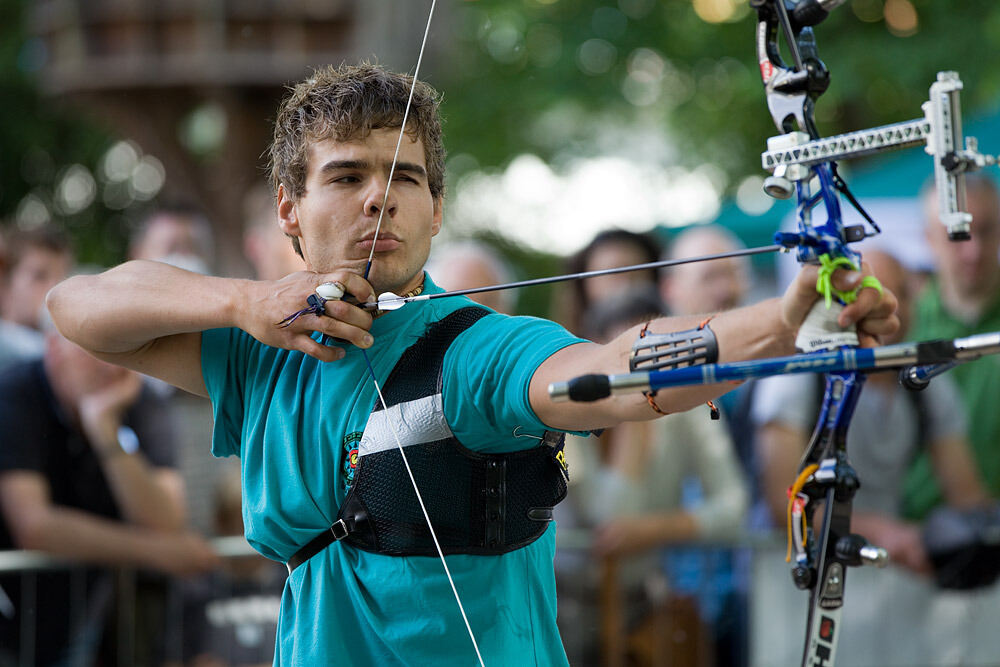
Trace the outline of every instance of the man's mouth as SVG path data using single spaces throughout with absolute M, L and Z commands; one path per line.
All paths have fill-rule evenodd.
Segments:
M 398 237 L 390 233 L 380 233 L 376 241 L 374 232 L 360 239 L 357 245 L 366 252 L 371 252 L 374 243 L 374 252 L 378 253 L 391 251 L 397 249 L 403 243 Z

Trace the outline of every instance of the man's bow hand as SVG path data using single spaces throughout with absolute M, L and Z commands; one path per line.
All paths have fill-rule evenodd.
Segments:
M 837 318 L 837 324 L 844 329 L 856 324 L 861 347 L 873 347 L 879 344 L 881 337 L 891 335 L 899 329 L 900 322 L 896 313 L 898 302 L 891 290 L 862 285 L 866 278 L 873 275 L 867 263 L 863 262 L 860 271 L 837 270 L 833 273 L 832 282 L 835 289 L 844 292 L 858 290 L 855 301 L 843 307 Z M 820 296 L 816 286 L 819 270 L 817 266 L 805 265 L 782 296 L 782 311 L 785 324 L 793 331 L 797 331 Z

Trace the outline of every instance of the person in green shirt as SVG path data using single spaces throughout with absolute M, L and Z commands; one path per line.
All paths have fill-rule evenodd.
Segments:
M 1000 330 L 1000 196 L 995 181 L 983 174 L 967 175 L 968 211 L 972 214 L 971 241 L 949 242 L 945 227 L 938 219 L 936 192 L 932 186 L 925 191 L 926 236 L 936 264 L 936 271 L 917 301 L 912 340 L 962 337 Z M 980 475 L 991 496 L 1000 497 L 1000 412 L 995 405 L 1000 392 L 1000 356 L 989 355 L 973 363 L 963 364 L 948 372 L 958 386 L 968 417 L 969 431 L 968 436 Z M 929 456 L 926 452 L 915 459 L 907 477 L 904 496 L 904 515 L 920 520 L 943 501 L 943 495 L 933 473 Z
M 142 371 L 212 400 L 216 418 L 213 452 L 241 456 L 246 537 L 261 553 L 290 566 L 279 619 L 275 664 L 566 665 L 555 621 L 554 526 L 547 523 L 531 538 L 511 544 L 499 520 L 519 498 L 539 491 L 529 477 L 511 472 L 548 444 L 549 431 L 584 431 L 694 408 L 732 385 L 661 390 L 655 397 L 628 395 L 594 403 L 554 403 L 547 385 L 587 373 L 624 373 L 640 329 L 637 325 L 603 346 L 581 340 L 549 321 L 498 314 L 459 297 L 417 302 L 374 317 L 364 305 L 383 293 L 441 292 L 423 270 L 444 210 L 444 153 L 436 92 L 423 82 L 411 87 L 411 78 L 364 64 L 320 69 L 293 88 L 277 112 L 271 158 L 278 223 L 305 261 L 306 270 L 272 282 L 207 277 L 157 262 L 131 261 L 97 276 L 76 276 L 53 289 L 46 300 L 56 324 L 68 337 L 101 358 Z M 711 322 L 722 362 L 792 353 L 796 331 L 817 299 L 815 267 L 809 267 L 781 297 L 715 315 Z M 894 295 L 863 288 L 857 300 L 837 316 L 841 327 L 855 323 L 867 345 L 898 328 Z M 446 557 L 406 542 L 425 533 L 409 479 L 398 474 L 404 449 L 422 479 L 421 491 L 446 543 L 456 545 Z M 327 282 L 355 299 L 335 299 L 281 327 L 274 325 L 297 311 Z M 696 329 L 701 315 L 655 319 L 647 327 L 656 333 Z M 464 467 L 486 460 L 482 493 L 463 493 Z M 462 533 L 478 522 L 498 529 L 484 545 L 461 547 Z M 839 289 L 855 289 L 869 272 L 865 269 L 836 275 Z M 456 313 L 474 313 L 440 345 L 438 334 Z M 482 517 L 467 508 L 476 502 L 486 503 Z M 419 376 L 420 383 L 396 382 L 397 377 Z M 348 504 L 366 493 L 360 510 Z M 545 521 L 532 507 L 528 519 Z

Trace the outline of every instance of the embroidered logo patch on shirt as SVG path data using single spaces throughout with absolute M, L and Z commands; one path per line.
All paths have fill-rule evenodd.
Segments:
M 359 451 L 358 447 L 363 435 L 363 431 L 356 431 L 347 434 L 344 438 L 342 445 L 344 449 L 343 467 L 344 477 L 343 475 L 345 489 L 349 488 L 353 482 L 358 463 L 359 455 Z

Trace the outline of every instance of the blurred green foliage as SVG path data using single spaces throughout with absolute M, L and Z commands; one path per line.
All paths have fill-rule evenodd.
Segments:
M 759 154 L 767 137 L 776 133 L 766 109 L 755 61 L 755 18 L 745 0 L 451 0 L 430 35 L 441 57 L 423 74 L 444 92 L 447 142 L 453 157 L 449 170 L 454 177 L 475 168 L 502 167 L 514 155 L 529 152 L 555 162 L 568 155 L 593 155 L 609 148 L 595 140 L 608 125 L 660 127 L 673 139 L 676 154 L 664 158 L 688 166 L 712 162 L 725 172 L 731 189 L 745 175 L 760 174 Z M 831 134 L 918 117 L 934 74 L 941 69 L 959 69 L 966 86 L 962 99 L 967 111 L 991 107 L 1000 99 L 1000 71 L 993 56 L 1000 44 L 1000 4 L 993 0 L 849 0 L 816 30 L 820 54 L 832 72 L 832 86 L 816 108 L 821 133 Z M 0 0 L 0 217 L 9 221 L 29 192 L 49 203 L 61 173 L 71 164 L 81 163 L 94 173 L 113 137 L 80 115 L 74 115 L 40 93 L 34 78 L 45 57 L 40 44 L 27 38 L 24 20 L 29 0 Z M 129 211 L 110 209 L 98 198 L 90 207 L 59 219 L 73 234 L 84 262 L 107 263 L 122 258 Z M 505 245 L 500 249 L 521 263 L 524 277 L 534 277 L 554 269 L 558 261 Z M 916 11 L 916 30 L 905 36 L 891 30 L 885 15 L 908 6 Z M 696 13 L 695 5 L 733 11 L 729 20 L 710 24 Z
M 501 165 L 512 155 L 529 151 L 549 160 L 568 149 L 584 154 L 595 150 L 591 138 L 593 126 L 585 122 L 553 132 L 543 122 L 556 108 L 573 109 L 577 118 L 591 118 L 610 123 L 653 122 L 670 131 L 679 148 L 677 161 L 689 165 L 713 162 L 730 175 L 730 186 L 741 176 L 760 173 L 759 156 L 767 137 L 776 134 L 765 104 L 756 65 L 755 16 L 745 1 L 731 3 L 735 8 L 730 21 L 712 24 L 697 16 L 692 0 L 478 0 L 458 3 L 452 35 L 455 67 L 443 83 L 450 149 L 471 153 L 481 166 Z M 937 70 L 958 69 L 966 85 L 962 100 L 967 110 L 995 104 L 1000 96 L 1000 71 L 993 56 L 1000 45 L 1000 4 L 993 0 L 850 0 L 816 28 L 820 56 L 833 74 L 830 89 L 816 104 L 820 133 L 834 134 L 918 117 Z M 916 10 L 917 28 L 906 37 L 893 33 L 884 16 L 908 5 Z M 662 90 L 652 103 L 639 92 L 639 107 L 627 98 L 637 76 L 644 80 L 659 76 Z M 706 0 L 700 5 L 725 7 L 728 0 Z M 648 54 L 650 50 L 662 59 L 662 69 Z
M 53 210 L 54 191 L 66 169 L 72 164 L 82 164 L 92 173 L 96 173 L 99 160 L 112 142 L 112 136 L 92 120 L 46 97 L 38 88 L 35 74 L 44 55 L 40 41 L 29 39 L 25 23 L 28 3 L 21 0 L 0 0 L 0 100 L 0 204 L 0 219 L 10 225 L 25 196 L 32 194 Z M 121 212 L 104 207 L 99 197 L 94 204 L 74 213 L 62 215 L 55 221 L 70 232 L 81 262 L 103 265 L 122 260 L 126 240 L 126 222 Z

